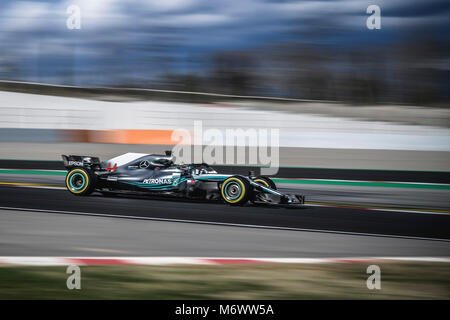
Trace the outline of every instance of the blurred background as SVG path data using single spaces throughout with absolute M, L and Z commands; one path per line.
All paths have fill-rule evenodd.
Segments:
M 215 2 L 199 0 L 180 0 L 16 1 L 5 0 L 0 3 L 0 121 L 1 158 L 30 158 L 55 160 L 58 153 L 98 151 L 101 157 L 112 157 L 121 151 L 120 143 L 133 151 L 158 150 L 174 144 L 169 138 L 174 129 L 193 130 L 193 120 L 202 120 L 204 129 L 249 128 L 280 128 L 281 165 L 385 169 L 448 170 L 448 157 L 442 153 L 450 150 L 449 128 L 450 124 L 449 94 L 450 68 L 449 1 L 372 1 L 356 0 L 316 1 L 287 1 L 251 0 Z M 358 150 L 382 150 L 436 152 L 412 157 L 410 153 L 361 156 Z M 380 29 L 369 29 L 367 8 L 375 3 L 380 9 Z M 34 143 L 17 148 L 7 142 Z M 70 151 L 57 143 L 83 143 L 70 145 Z M 84 143 L 115 144 L 94 146 Z M 35 143 L 50 143 L 44 148 Z
M 329 1 L 251 0 L 214 2 L 201 0 L 169 0 L 165 1 L 137 0 L 121 1 L 117 0 L 29 1 L 5 0 L 0 4 L 0 79 L 83 86 L 115 86 L 209 92 L 239 95 L 254 95 L 348 102 L 358 104 L 386 103 L 447 106 L 449 101 L 450 59 L 448 28 L 450 4 L 444 0 L 419 1 L 395 0 L 388 1 L 344 0 Z M 373 3 L 381 8 L 381 29 L 368 30 L 366 8 Z M 71 4 L 80 8 L 80 29 L 67 29 L 66 22 L 71 14 L 66 12 Z
M 446 0 L 330 0 L 312 1 L 284 0 L 27 0 L 1 0 L 0 5 L 0 264 L 26 264 L 23 268 L 0 266 L 0 298 L 183 298 L 262 299 L 449 298 L 450 209 L 450 2 Z M 160 153 L 176 145 L 171 137 L 175 129 L 194 130 L 194 121 L 201 121 L 203 130 L 252 129 L 279 130 L 279 139 L 268 144 L 279 147 L 273 155 L 281 169 L 273 178 L 280 190 L 305 195 L 307 204 L 300 209 L 243 206 L 238 208 L 216 203 L 101 196 L 75 197 L 67 192 L 60 154 L 95 155 L 104 161 L 127 152 Z M 163 264 L 157 257 L 226 257 L 223 263 L 238 264 L 248 258 L 320 258 L 328 258 L 322 266 L 298 264 L 245 266 L 121 266 L 109 267 L 83 266 L 83 289 L 79 292 L 65 290 L 66 274 L 62 262 L 45 257 L 91 257 L 87 264 L 118 264 L 108 257 L 156 257 L 155 264 Z M 377 260 L 383 271 L 383 291 L 377 295 L 366 287 L 368 257 L 398 257 L 398 261 Z M 221 172 L 247 174 L 251 166 L 264 165 L 259 158 L 253 163 L 247 156 L 244 163 L 210 163 Z M 381 11 L 381 29 L 367 28 L 368 6 L 377 4 Z M 240 146 L 246 150 L 262 146 L 262 142 L 254 146 Z M 203 137 L 203 145 L 212 142 Z

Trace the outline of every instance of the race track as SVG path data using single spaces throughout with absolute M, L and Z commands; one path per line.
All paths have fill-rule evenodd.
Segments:
M 259 206 L 231 207 L 221 203 L 195 202 L 176 199 L 159 199 L 144 197 L 106 197 L 95 193 L 88 197 L 75 197 L 63 188 L 64 175 L 0 174 L 0 256 L 16 255 L 41 256 L 114 256 L 118 255 L 153 256 L 303 257 L 409 256 L 450 256 L 450 234 L 449 189 L 441 189 L 349 186 L 279 184 L 281 189 L 306 194 L 308 203 L 304 208 L 290 208 Z
M 288 229 L 305 229 L 331 232 L 364 233 L 380 235 L 445 239 L 450 239 L 450 215 L 394 212 L 386 211 L 374 211 L 356 208 L 340 207 L 314 207 L 294 208 L 260 207 L 249 206 L 243 207 L 233 207 L 219 203 L 196 202 L 174 199 L 150 199 L 142 197 L 106 197 L 99 194 L 94 194 L 88 197 L 75 197 L 63 189 L 59 190 L 35 188 L 18 188 L 1 186 L 0 199 L 1 208 L 10 208 L 33 209 L 71 213 L 99 214 L 135 218 L 159 220 L 171 220 L 187 222 L 197 222 L 217 224 L 225 224 Z
M 401 257 L 448 256 L 450 251 L 450 243 L 445 241 L 437 241 L 329 233 L 263 229 L 191 223 L 181 223 L 87 216 L 53 213 L 0 210 L 0 256 L 66 256 L 81 257 L 85 256 L 104 257 L 126 256 L 217 257 L 291 258 L 340 257 Z

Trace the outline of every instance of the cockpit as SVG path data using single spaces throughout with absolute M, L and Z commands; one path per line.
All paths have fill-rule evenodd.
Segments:
M 138 162 L 132 165 L 140 169 L 144 169 L 147 168 L 152 169 L 156 167 L 166 167 L 170 166 L 174 164 L 174 158 L 170 151 L 166 151 L 165 155 L 152 154 L 139 159 L 139 161 Z

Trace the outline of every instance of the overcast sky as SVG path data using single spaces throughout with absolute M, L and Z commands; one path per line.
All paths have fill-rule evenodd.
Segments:
M 431 33 L 436 38 L 448 41 L 450 36 L 450 1 L 446 0 L 332 0 L 318 1 L 268 0 L 103 0 L 48 0 L 36 1 L 0 0 L 0 79 L 6 64 L 16 63 L 22 70 L 19 76 L 32 80 L 46 78 L 50 80 L 68 64 L 76 66 L 80 73 L 88 72 L 91 66 L 110 61 L 119 61 L 118 66 L 134 68 L 141 63 L 162 57 L 169 59 L 171 68 L 188 70 L 190 57 L 222 50 L 246 49 L 293 41 L 318 45 L 352 46 L 369 41 L 389 43 L 419 32 Z M 381 7 L 381 30 L 367 30 L 366 25 L 366 9 L 371 3 Z M 66 28 L 67 8 L 74 3 L 81 8 L 81 30 L 70 30 Z M 155 73 L 162 72 L 168 65 L 163 62 L 154 66 Z

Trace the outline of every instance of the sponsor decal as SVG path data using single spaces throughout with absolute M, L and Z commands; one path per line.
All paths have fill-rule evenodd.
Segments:
M 144 169 L 144 168 L 148 168 L 150 166 L 150 162 L 148 160 L 144 160 L 139 163 L 139 168 Z
M 68 162 L 69 166 L 83 166 L 83 162 L 77 161 L 70 161 Z
M 106 171 L 112 173 L 116 171 L 117 167 L 117 163 L 115 163 L 113 167 L 111 167 L 111 163 L 108 163 L 107 168 L 106 166 Z
M 152 178 L 153 179 L 147 179 L 143 180 L 143 183 L 148 184 L 172 184 L 172 179 L 170 178 L 160 178 L 156 179 Z

